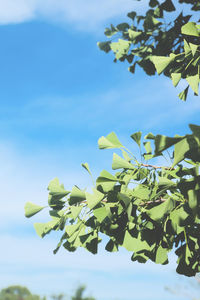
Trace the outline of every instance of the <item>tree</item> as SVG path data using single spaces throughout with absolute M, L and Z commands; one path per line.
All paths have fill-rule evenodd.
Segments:
M 84 297 L 83 295 L 86 289 L 86 286 L 84 285 L 79 285 L 76 289 L 73 296 L 70 297 L 71 300 L 95 300 L 95 298 L 91 297 Z M 68 299 L 68 297 L 66 298 L 67 297 L 63 294 L 59 294 L 57 295 L 53 295 L 50 297 L 54 300 L 61 300 Z
M 95 300 L 95 298 L 91 297 L 83 297 L 84 292 L 86 288 L 86 287 L 82 285 L 83 286 L 80 286 L 76 289 L 75 294 L 75 295 L 71 297 L 71 300 Z
M 28 288 L 20 286 L 10 286 L 6 288 L 5 288 L 0 291 L 0 300 L 44 300 L 47 298 L 45 297 L 41 298 L 40 296 L 32 294 L 31 293 Z M 73 296 L 70 297 L 71 300 L 95 300 L 95 298 L 91 297 L 84 297 L 83 295 L 85 291 L 86 287 L 87 286 L 81 285 L 76 288 L 76 289 Z M 61 300 L 66 299 L 65 295 L 63 294 L 59 294 L 57 295 L 53 295 L 50 297 L 54 300 Z
M 74 186 L 72 191 L 67 191 L 57 178 L 50 182 L 48 187 L 49 193 L 48 203 L 51 220 L 46 223 L 38 223 L 34 224 L 37 234 L 42 237 L 54 230 L 64 232 L 54 252 L 55 254 L 62 244 L 67 251 L 75 251 L 78 247 L 82 247 L 95 254 L 101 241 L 100 234 L 108 236 L 109 240 L 105 248 L 109 252 L 117 251 L 119 246 L 125 247 L 129 251 L 133 252 L 131 260 L 144 263 L 148 260 L 164 265 L 168 263 L 168 253 L 175 250 L 177 257 L 177 273 L 189 276 L 193 276 L 200 271 L 200 177 L 199 173 L 200 157 L 200 126 L 190 124 L 191 133 L 182 136 L 176 135 L 172 137 L 161 135 L 147 134 L 142 141 L 142 132 L 136 132 L 130 136 L 138 146 L 142 159 L 138 160 L 135 155 L 122 145 L 114 132 L 100 138 L 98 144 L 100 149 L 117 149 L 121 151 L 121 155 L 113 153 L 112 169 L 118 171 L 112 175 L 104 169 L 97 179 L 91 194 Z M 106 28 L 105 33 L 108 38 L 120 36 L 119 40 L 115 42 L 109 40 L 98 45 L 105 52 L 113 51 L 115 55 L 115 60 L 123 61 L 127 60 L 130 64 L 129 70 L 134 74 L 136 65 L 142 68 L 148 75 L 161 74 L 171 78 L 175 87 L 181 79 L 186 80 L 188 86 L 179 94 L 179 98 L 185 101 L 187 97 L 189 86 L 197 96 L 200 77 L 200 27 L 197 13 L 200 9 L 200 0 L 181 0 L 177 1 L 167 0 L 163 1 L 149 0 L 149 9 L 143 17 L 135 12 L 127 14 L 132 24 L 124 23 Z M 180 13 L 176 16 L 169 17 L 170 22 L 165 21 L 166 15 L 176 11 L 175 3 L 181 5 L 185 5 L 192 15 Z M 25 213 L 28 218 L 45 208 L 28 202 L 25 207 Z M 165 166 L 154 165 L 155 158 L 164 156 L 168 155 L 172 162 Z M 82 165 L 91 176 L 90 166 L 86 163 Z
M 0 300 L 41 300 L 40 296 L 32 294 L 31 293 L 26 287 L 19 286 L 15 285 L 17 286 L 10 286 L 1 290 L 0 293 Z M 42 299 L 45 300 L 45 298 Z

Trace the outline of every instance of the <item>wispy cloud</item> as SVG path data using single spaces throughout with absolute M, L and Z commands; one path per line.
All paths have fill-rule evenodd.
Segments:
M 33 19 L 35 17 L 36 7 L 36 1 L 32 0 L 14 0 L 16 1 L 10 0 L 0 0 L 0 24 L 18 23 Z
M 145 92 L 143 92 L 144 86 L 144 79 L 132 78 L 127 80 L 127 83 L 118 83 L 118 87 L 113 87 L 109 89 L 102 89 L 101 94 L 91 93 L 82 94 L 77 96 L 73 95 L 70 97 L 51 97 L 35 99 L 22 107 L 19 115 L 15 114 L 11 120 L 4 120 L 0 122 L 3 126 L 8 123 L 15 127 L 20 126 L 27 128 L 31 127 L 43 129 L 43 126 L 56 126 L 61 129 L 66 128 L 73 130 L 89 127 L 97 132 L 101 134 L 106 134 L 106 129 L 111 128 L 114 130 L 127 132 L 127 129 L 136 130 L 150 130 L 166 128 L 169 129 L 172 125 L 171 121 L 173 118 L 173 126 L 187 126 L 188 122 L 195 122 L 200 110 L 200 103 L 199 99 L 190 93 L 186 103 L 178 99 L 178 92 L 172 85 L 170 80 L 163 77 L 155 77 L 149 79 L 145 84 Z
M 38 0 L 14 0 L 16 1 L 8 0 L 0 0 L 0 24 L 18 23 L 38 18 L 46 18 L 53 21 L 67 23 L 72 23 L 76 27 L 82 30 L 93 30 L 105 21 L 118 16 L 123 15 L 136 7 L 140 10 L 147 2 L 146 0 L 139 2 L 131 0 L 100 0 L 102 1 L 94 0 L 62 0 L 58 1 L 54 0 L 46 0 L 42 1 Z

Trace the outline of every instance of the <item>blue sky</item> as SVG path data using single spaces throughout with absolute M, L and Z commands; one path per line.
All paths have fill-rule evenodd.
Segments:
M 23 208 L 26 200 L 43 204 L 47 201 L 46 187 L 51 179 L 58 176 L 68 190 L 75 184 L 90 188 L 91 182 L 87 175 L 81 167 L 81 163 L 87 161 L 95 175 L 102 169 L 111 165 L 112 151 L 98 151 L 97 142 L 99 137 L 113 131 L 117 133 L 121 141 L 130 148 L 134 149 L 129 136 L 137 130 L 174 135 L 175 133 L 184 134 L 188 132 L 188 123 L 199 123 L 200 102 L 198 97 L 193 97 L 191 93 L 186 104 L 177 99 L 178 90 L 174 89 L 170 80 L 163 77 L 146 77 L 139 69 L 134 77 L 127 70 L 127 65 L 120 63 L 114 64 L 112 55 L 106 55 L 98 49 L 96 42 L 104 40 L 103 29 L 112 22 L 116 24 L 121 20 L 125 20 L 125 14 L 137 5 L 139 10 L 145 9 L 145 2 L 139 3 L 128 0 L 110 0 L 94 1 L 86 0 L 62 1 L 48 0 L 44 1 L 36 0 L 0 0 L 0 34 L 1 38 L 0 57 L 0 160 L 1 170 L 0 175 L 1 197 L 0 230 L 1 253 L 0 258 L 0 288 L 13 284 L 27 285 L 33 292 L 48 295 L 62 292 L 70 294 L 79 282 L 88 285 L 88 291 L 100 300 L 129 300 L 184 299 L 166 292 L 164 286 L 176 287 L 187 281 L 175 274 L 175 256 L 171 256 L 171 263 L 164 267 L 151 264 L 139 265 L 130 261 L 131 254 L 122 250 L 118 253 L 110 255 L 101 248 L 99 255 L 93 256 L 81 249 L 73 255 L 62 250 L 55 256 L 51 255 L 57 240 L 54 235 L 41 240 L 35 235 L 32 222 L 45 220 L 46 215 L 42 214 L 30 220 L 25 219 Z

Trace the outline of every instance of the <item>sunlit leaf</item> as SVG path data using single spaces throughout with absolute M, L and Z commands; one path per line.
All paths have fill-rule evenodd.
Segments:
M 114 132 L 109 133 L 106 137 L 102 136 L 98 141 L 99 149 L 105 149 L 120 148 L 124 146 L 122 145 Z
M 36 214 L 45 208 L 44 206 L 39 206 L 30 202 L 27 202 L 25 205 L 25 215 L 28 219 L 29 218 Z

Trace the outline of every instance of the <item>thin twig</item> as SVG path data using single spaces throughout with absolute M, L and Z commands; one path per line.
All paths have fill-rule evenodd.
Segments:
M 140 164 L 141 166 L 154 168 L 155 169 L 159 169 L 164 168 L 166 170 L 176 170 L 174 168 L 168 167 L 158 166 L 147 164 L 142 164 L 144 163 Z

